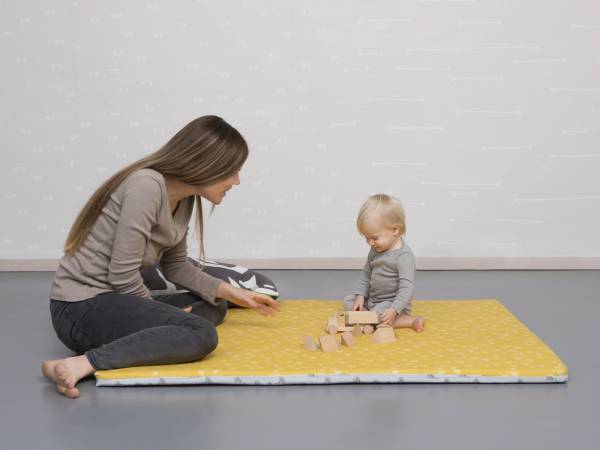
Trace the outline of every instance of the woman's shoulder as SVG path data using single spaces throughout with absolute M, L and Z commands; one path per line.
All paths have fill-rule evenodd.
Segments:
M 166 187 L 162 175 L 157 171 L 150 169 L 140 169 L 130 174 L 113 192 L 112 197 L 119 203 L 126 201 L 126 199 L 136 204 L 138 208 L 157 210 L 161 208 L 166 192 Z
M 120 187 L 122 192 L 133 191 L 152 191 L 156 192 L 165 190 L 165 183 L 164 178 L 160 172 L 150 169 L 145 168 L 136 171 L 129 175 L 122 183 Z
M 151 179 L 156 181 L 159 185 L 164 185 L 165 181 L 163 175 L 159 172 L 153 169 L 145 168 L 136 171 L 129 175 L 126 179 L 126 181 L 133 182 L 140 182 L 140 180 L 144 180 Z

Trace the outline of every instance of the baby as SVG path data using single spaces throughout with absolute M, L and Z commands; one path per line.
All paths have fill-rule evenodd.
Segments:
M 412 328 L 417 332 L 423 332 L 425 325 L 425 318 L 411 315 L 411 302 L 413 293 L 415 272 L 415 256 L 403 239 L 405 232 L 405 215 L 402 205 L 396 198 L 383 194 L 372 195 L 362 206 L 357 217 L 357 227 L 360 234 L 364 236 L 371 249 L 353 294 L 344 299 L 344 310 L 372 310 L 377 312 L 381 324 L 391 325 L 395 328 Z

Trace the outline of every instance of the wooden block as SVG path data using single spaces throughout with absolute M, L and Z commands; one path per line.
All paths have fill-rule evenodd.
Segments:
M 360 325 L 355 325 L 352 329 L 352 333 L 353 337 L 357 339 L 358 338 L 363 334 L 362 329 Z
M 303 348 L 307 350 L 313 351 L 317 351 L 317 346 L 315 342 L 311 336 L 303 336 L 302 338 Z
M 338 328 L 336 315 L 328 318 L 327 321 L 326 329 L 327 333 L 332 334 L 334 334 L 338 332 Z
M 373 333 L 374 329 L 375 328 L 371 325 L 364 325 L 366 326 L 362 326 L 362 330 L 363 334 L 369 335 Z
M 376 324 L 379 322 L 377 314 L 375 311 L 346 311 L 346 325 L 363 324 Z
M 342 344 L 348 346 L 346 347 L 350 347 L 354 346 L 355 342 L 353 334 L 350 332 L 343 332 L 341 336 L 341 340 Z
M 335 335 L 322 335 L 324 336 L 320 336 L 319 340 L 321 348 L 324 352 L 334 352 L 338 350 L 339 350 L 339 348 Z
M 345 311 L 343 310 L 339 310 L 336 314 L 336 319 L 338 330 L 345 327 Z
M 396 341 L 396 337 L 393 328 L 388 326 L 378 327 L 376 331 L 373 333 L 372 338 L 373 342 L 380 344 L 387 343 L 391 343 Z

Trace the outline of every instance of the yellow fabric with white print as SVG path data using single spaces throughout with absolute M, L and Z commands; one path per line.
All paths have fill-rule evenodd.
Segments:
M 204 360 L 184 364 L 138 367 L 95 372 L 98 380 L 164 377 L 224 377 L 359 374 L 437 374 L 492 377 L 567 377 L 567 367 L 549 348 L 497 300 L 434 300 L 413 302 L 413 314 L 426 317 L 426 327 L 424 333 L 417 333 L 411 329 L 395 329 L 396 343 L 375 344 L 367 334 L 359 337 L 354 347 L 343 347 L 337 352 L 325 353 L 320 350 L 313 352 L 303 349 L 301 341 L 302 336 L 309 335 L 316 340 L 325 333 L 326 319 L 341 308 L 341 302 L 326 300 L 288 300 L 281 302 L 281 312 L 271 317 L 265 318 L 250 310 L 234 309 L 228 311 L 225 322 L 217 328 L 219 336 L 219 347 Z

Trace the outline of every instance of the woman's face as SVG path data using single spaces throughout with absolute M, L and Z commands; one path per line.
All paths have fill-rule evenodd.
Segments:
M 220 204 L 228 191 L 235 185 L 239 185 L 240 183 L 239 170 L 227 178 L 216 182 L 212 184 L 206 185 L 198 188 L 198 194 L 200 195 L 212 203 L 216 205 Z

